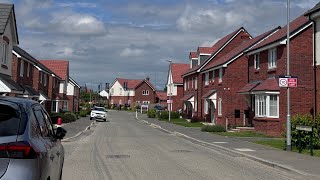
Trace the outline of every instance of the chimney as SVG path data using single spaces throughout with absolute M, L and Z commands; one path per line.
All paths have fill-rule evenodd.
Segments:
M 150 81 L 150 79 L 147 75 L 146 80 L 149 81 Z

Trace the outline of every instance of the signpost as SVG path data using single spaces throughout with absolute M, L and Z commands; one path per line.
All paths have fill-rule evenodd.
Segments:
M 310 149 L 310 155 L 313 156 L 313 126 L 307 126 L 301 125 L 297 125 L 296 128 L 297 131 L 298 129 L 298 139 L 299 153 L 303 152 L 302 151 L 301 142 L 301 131 L 309 132 L 310 134 L 310 139 L 309 143 Z
M 297 76 L 280 76 L 279 79 L 279 87 L 284 87 L 288 88 L 289 86 L 289 88 L 293 87 L 297 87 L 298 83 L 298 79 Z

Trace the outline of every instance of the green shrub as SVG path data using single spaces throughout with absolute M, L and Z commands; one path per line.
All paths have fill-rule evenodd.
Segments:
M 172 111 L 171 113 L 171 117 L 172 119 L 176 119 L 180 118 L 180 114 L 178 112 Z
M 295 115 L 297 116 L 293 116 L 291 120 L 292 133 L 291 134 L 292 138 L 292 142 L 297 148 L 298 146 L 298 130 L 296 130 L 296 127 L 297 125 L 314 126 L 313 139 L 313 145 L 315 149 L 319 149 L 320 147 L 320 115 L 317 116 L 314 121 L 311 115 Z M 301 145 L 303 149 L 308 148 L 309 148 L 310 136 L 311 132 L 301 131 Z
M 86 117 L 87 115 L 87 111 L 85 110 L 81 110 L 79 113 L 80 116 L 82 117 Z
M 159 118 L 162 119 L 169 119 L 169 115 L 168 111 L 161 111 L 160 114 Z
M 148 118 L 156 118 L 156 110 L 154 109 L 149 109 L 147 113 Z
M 162 111 L 160 112 L 158 117 L 161 119 L 169 119 L 169 112 L 167 111 Z M 175 111 L 171 112 L 170 113 L 171 119 L 176 119 L 180 118 L 180 114 L 177 112 L 173 112 Z
M 199 122 L 203 121 L 203 119 L 197 116 L 193 116 L 190 121 L 191 123 L 198 122 Z
M 206 125 L 202 127 L 201 130 L 201 131 L 210 132 L 225 132 L 225 127 L 224 127 L 220 125 Z
M 69 123 L 75 121 L 76 121 L 76 116 L 74 114 L 70 113 L 66 113 L 61 115 L 62 121 L 64 123 Z

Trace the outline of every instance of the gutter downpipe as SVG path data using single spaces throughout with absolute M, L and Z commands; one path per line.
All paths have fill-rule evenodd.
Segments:
M 313 55 L 314 70 L 313 68 L 314 72 L 314 109 L 313 114 L 315 120 L 317 113 L 317 68 L 316 63 L 317 65 L 316 56 L 316 21 L 312 20 L 309 14 L 309 20 L 313 22 L 313 51 L 314 57 Z

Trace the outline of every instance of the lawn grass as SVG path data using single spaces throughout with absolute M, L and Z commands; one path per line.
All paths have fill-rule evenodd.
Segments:
M 236 137 L 270 137 L 268 136 L 267 136 L 261 133 L 259 133 L 252 131 L 244 131 L 240 132 L 212 132 L 213 134 L 222 135 L 220 136 Z
M 268 146 L 275 148 L 284 150 L 285 144 L 285 140 L 260 140 L 258 141 L 254 141 L 254 143 L 255 143 Z M 313 150 L 314 156 L 320 157 L 320 149 L 315 149 L 317 150 Z M 310 155 L 310 150 L 308 149 L 306 149 L 301 152 L 304 154 Z M 298 149 L 295 147 L 293 147 L 292 150 L 294 152 L 298 152 Z
M 170 123 L 177 124 L 175 125 L 180 125 L 186 127 L 201 127 L 204 125 L 199 122 L 196 122 L 192 123 L 187 121 L 186 119 L 182 118 L 178 118 L 176 119 L 171 119 Z M 169 122 L 168 119 L 159 119 L 160 121 L 164 121 Z

